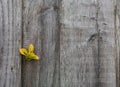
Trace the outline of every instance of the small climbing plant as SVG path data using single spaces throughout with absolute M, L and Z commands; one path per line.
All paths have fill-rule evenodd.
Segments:
M 20 50 L 20 54 L 24 56 L 25 58 L 25 60 L 39 60 L 39 58 L 34 52 L 34 45 L 32 44 L 30 44 L 28 48 L 29 49 L 21 48 Z

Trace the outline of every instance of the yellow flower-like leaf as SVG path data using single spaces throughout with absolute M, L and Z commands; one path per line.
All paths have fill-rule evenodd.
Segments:
M 35 60 L 39 60 L 39 58 L 34 52 L 34 48 L 33 44 L 30 44 L 27 51 L 25 48 L 21 48 L 20 51 L 21 54 L 24 55 L 26 60 L 30 60 L 34 59 Z
M 26 55 L 27 54 L 27 50 L 25 48 L 21 48 L 20 51 L 20 52 L 22 55 Z
M 29 53 L 33 53 L 34 52 L 34 48 L 33 44 L 30 44 L 28 48 Z
M 39 57 L 36 55 L 35 54 L 33 58 L 36 60 L 39 60 Z

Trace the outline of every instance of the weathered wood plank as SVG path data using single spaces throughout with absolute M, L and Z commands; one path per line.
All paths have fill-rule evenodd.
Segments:
M 22 72 L 22 86 L 25 87 L 59 87 L 59 49 L 59 41 L 58 24 L 57 16 L 58 14 L 56 9 L 57 5 L 57 0 L 23 0 L 23 38 L 24 39 L 23 43 L 23 47 L 27 47 L 30 43 L 33 43 L 35 46 L 35 52 L 40 56 L 40 60 L 38 61 L 23 61 Z
M 41 41 L 41 35 L 40 37 L 41 28 L 39 19 L 40 15 L 39 13 L 41 4 L 43 2 L 40 0 L 23 0 L 22 4 L 23 6 L 23 15 L 22 13 L 23 19 L 23 47 L 24 47 L 28 48 L 29 44 L 31 44 L 32 43 L 35 47 L 35 52 L 40 58 Z M 38 87 L 39 81 L 39 75 L 40 65 L 40 61 L 27 61 L 23 60 L 22 63 L 23 61 L 22 66 L 22 87 Z M 24 60 L 24 57 L 23 58 Z
M 116 87 L 116 76 L 115 65 L 114 48 L 115 44 L 114 43 L 114 2 L 115 0 L 69 0 L 62 0 L 61 9 L 61 21 L 60 21 L 62 25 L 61 27 L 60 42 L 60 60 L 61 64 L 60 68 L 61 82 L 61 86 L 64 87 Z
M 96 3 L 91 1 L 92 0 L 72 0 L 68 1 L 64 0 L 62 1 L 61 12 L 61 21 L 60 21 L 62 24 L 61 32 L 60 37 L 61 35 L 60 42 L 60 55 L 61 69 L 60 73 L 61 77 L 61 83 L 62 87 L 96 87 L 94 86 L 95 80 L 95 76 L 96 72 L 94 72 L 95 67 L 94 66 L 94 58 L 97 58 L 98 53 L 97 48 L 98 48 L 97 44 L 97 40 L 96 40 L 91 44 L 87 43 L 91 41 L 90 36 L 94 41 L 94 37 L 91 36 L 96 36 L 96 32 L 95 28 L 96 22 L 95 20 L 91 20 L 96 18 Z
M 21 87 L 21 60 L 19 52 L 19 48 L 21 47 L 21 14 L 22 10 L 21 5 L 22 7 L 21 0 L 0 0 L 0 87 Z
M 42 87 L 60 87 L 59 78 L 59 38 L 58 19 L 57 6 L 56 8 L 57 3 L 57 0 L 56 1 L 52 0 L 51 2 L 55 2 L 54 3 L 53 5 L 48 3 L 49 1 L 50 0 L 46 0 L 46 3 L 50 5 L 47 6 L 46 4 L 45 8 L 49 8 L 43 12 L 42 11 L 41 20 L 43 26 L 42 29 L 43 36 L 41 37 L 43 38 L 42 43 L 42 50 L 43 54 L 41 62 L 40 75 L 40 81 L 39 86 Z
M 99 80 L 100 86 L 98 87 L 116 87 L 116 67 L 115 69 L 116 65 L 115 56 L 116 55 L 114 51 L 115 51 L 115 44 L 114 29 L 114 14 L 115 0 L 105 0 L 107 1 L 102 0 L 100 1 L 98 1 L 98 19 L 96 20 L 98 20 L 97 24 L 98 22 L 99 36 L 99 53 L 100 65 L 99 74 L 100 72 Z
M 116 0 L 116 5 L 114 7 L 114 27 L 115 41 L 115 50 L 116 64 L 116 84 L 117 82 L 116 87 L 120 87 L 120 1 L 118 0 Z

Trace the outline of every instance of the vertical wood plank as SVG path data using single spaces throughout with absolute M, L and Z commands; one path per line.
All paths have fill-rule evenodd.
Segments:
M 29 44 L 33 44 L 35 47 L 35 52 L 41 59 L 40 54 L 41 45 L 40 42 L 41 44 L 41 39 L 39 38 L 41 38 L 40 34 L 41 30 L 40 26 L 41 27 L 39 19 L 40 15 L 39 13 L 41 4 L 42 4 L 42 0 L 24 0 L 22 1 L 23 11 L 23 15 L 22 13 L 23 19 L 23 45 L 22 43 L 23 47 L 28 48 Z M 23 56 L 22 60 L 23 58 L 22 65 L 22 87 L 38 87 L 39 81 L 39 75 L 40 65 L 40 61 L 34 61 L 36 60 L 30 61 L 25 61 Z
M 114 7 L 114 28 L 115 42 L 115 51 L 116 57 L 115 55 L 116 59 L 116 84 L 117 82 L 116 87 L 119 87 L 120 85 L 120 30 L 119 32 L 120 26 L 120 1 L 118 0 L 116 0 L 116 5 Z
M 30 43 L 33 43 L 35 46 L 35 52 L 39 55 L 40 59 L 39 61 L 24 61 L 23 59 L 22 74 L 22 86 L 25 87 L 59 87 L 59 66 L 59 38 L 58 27 L 57 22 L 58 24 L 57 13 L 57 0 L 23 0 L 23 36 L 24 40 L 23 43 L 23 47 L 25 47 L 27 48 Z
M 96 26 L 96 20 L 92 20 L 96 18 L 96 2 L 95 2 L 91 0 L 70 0 L 68 1 L 64 0 L 62 1 L 61 12 L 61 21 L 60 21 L 62 25 L 61 27 L 60 42 L 60 56 L 61 68 L 60 72 L 61 78 L 61 86 L 64 87 L 95 87 L 95 78 L 96 74 L 95 70 L 95 66 L 94 62 L 96 58 L 97 60 L 98 54 L 98 48 L 97 44 L 98 44 L 96 37 L 97 39 Z M 95 41 L 91 42 L 91 39 L 94 40 Z M 90 37 L 91 35 L 91 38 Z
M 59 48 L 60 50 L 59 45 L 60 47 L 59 42 L 59 28 L 58 19 L 59 21 L 58 16 L 58 0 L 44 0 L 44 5 L 43 3 L 44 8 L 42 8 L 41 17 L 42 33 L 43 34 L 42 39 L 43 37 L 42 44 L 42 50 L 43 54 L 41 62 L 40 75 L 40 81 L 39 86 L 42 87 L 60 87 L 59 74 Z
M 19 48 L 21 47 L 21 13 L 22 11 L 21 7 L 22 3 L 21 5 L 21 0 L 0 0 L 0 87 L 21 87 L 21 60 L 19 52 Z
M 61 64 L 60 68 L 61 82 L 61 86 L 64 87 L 116 87 L 116 77 L 114 49 L 115 44 L 114 43 L 114 5 L 115 0 L 105 0 L 107 1 L 101 0 L 73 0 L 65 1 L 67 0 L 62 0 L 61 9 L 61 21 L 60 21 L 62 25 L 61 27 L 60 42 L 60 60 Z
M 105 0 L 107 1 L 102 0 L 100 1 L 98 1 L 98 19 L 96 20 L 98 20 L 97 24 L 98 22 L 99 36 L 99 50 L 100 66 L 99 72 L 100 74 L 100 80 L 99 78 L 100 83 L 100 87 L 116 87 L 116 67 L 115 63 L 116 65 L 115 55 L 116 55 L 114 51 L 115 51 L 115 43 L 114 28 L 114 14 L 115 0 Z

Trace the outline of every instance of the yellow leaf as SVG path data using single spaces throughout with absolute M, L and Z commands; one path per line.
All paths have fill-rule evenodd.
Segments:
M 34 54 L 33 59 L 38 60 L 39 60 L 39 58 L 36 54 L 35 56 Z
M 27 54 L 27 50 L 25 48 L 21 48 L 20 51 L 20 52 L 22 55 L 26 55 Z
M 28 52 L 31 53 L 35 52 L 34 51 L 34 47 L 33 44 L 30 44 L 28 48 Z
M 38 60 L 40 58 L 38 56 L 33 53 L 30 53 L 29 58 L 32 59 Z

